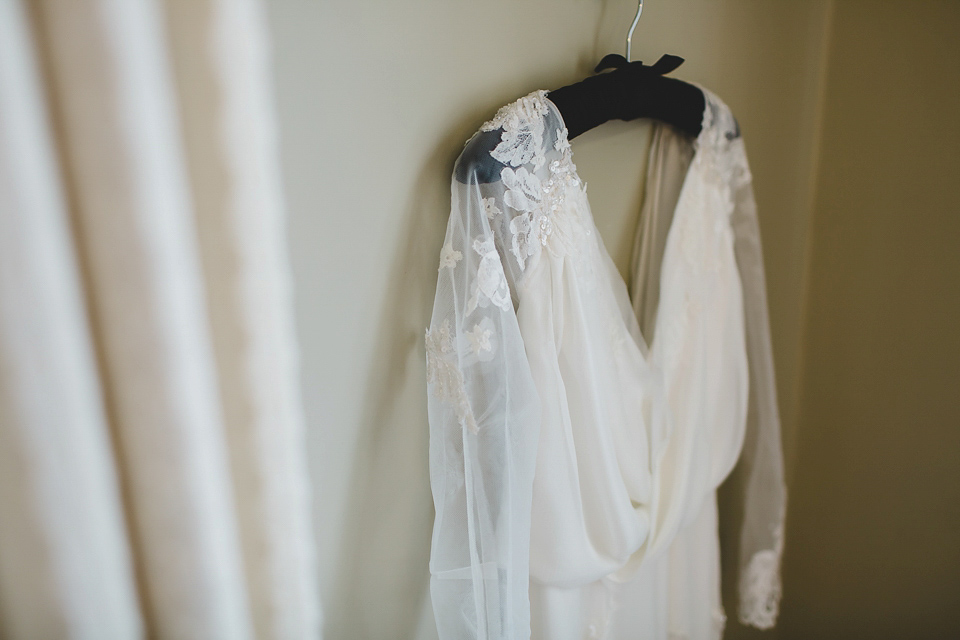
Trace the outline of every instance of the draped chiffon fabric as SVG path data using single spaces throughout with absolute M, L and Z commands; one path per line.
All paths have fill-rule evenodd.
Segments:
M 751 373 L 748 366 L 744 293 L 733 222 L 738 205 L 752 201 L 749 171 L 738 126 L 726 106 L 708 91 L 701 136 L 683 144 L 669 132 L 656 134 L 652 152 L 681 160 L 681 169 L 661 172 L 674 181 L 652 190 L 663 197 L 648 199 L 637 242 L 632 297 L 599 237 L 559 112 L 541 90 L 506 106 L 467 143 L 454 173 L 451 215 L 441 256 L 435 310 L 426 336 L 431 436 L 431 480 L 436 509 L 430 567 L 434 610 L 441 638 L 713 638 L 722 634 L 715 490 L 738 461 L 746 430 Z M 759 593 L 764 604 L 779 596 L 778 556 L 758 584 L 777 586 L 776 594 Z M 777 457 L 780 451 L 766 447 L 763 454 Z M 490 134 L 500 135 L 493 149 Z

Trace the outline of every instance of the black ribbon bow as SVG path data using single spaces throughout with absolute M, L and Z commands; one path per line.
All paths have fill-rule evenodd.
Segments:
M 665 54 L 652 66 L 643 65 L 642 61 L 628 62 L 625 57 L 619 54 L 606 54 L 601 60 L 594 70 L 595 73 L 600 73 L 608 69 L 620 69 L 625 67 L 629 67 L 631 71 L 653 75 L 664 75 L 673 71 L 679 67 L 684 62 L 684 58 L 675 55 Z

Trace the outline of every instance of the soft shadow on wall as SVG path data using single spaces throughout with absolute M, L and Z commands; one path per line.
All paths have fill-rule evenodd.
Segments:
M 447 136 L 421 168 L 404 215 L 404 233 L 399 239 L 375 350 L 381 362 L 370 375 L 365 396 L 368 400 L 361 423 L 352 491 L 345 525 L 350 534 L 343 538 L 342 560 L 337 581 L 340 600 L 330 603 L 345 626 L 342 637 L 387 638 L 412 638 L 420 617 L 429 584 L 428 561 L 434 510 L 428 486 L 428 426 L 425 409 L 426 375 L 423 347 L 423 330 L 429 323 L 437 277 L 437 261 L 449 213 L 449 199 L 441 197 L 449 182 L 447 176 L 462 143 L 459 133 Z M 375 617 L 365 615 L 373 602 L 380 609 Z M 403 554 L 396 553 L 398 540 L 407 545 Z

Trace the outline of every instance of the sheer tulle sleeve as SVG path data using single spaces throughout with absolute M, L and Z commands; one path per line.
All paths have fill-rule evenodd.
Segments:
M 781 594 L 780 570 L 786 502 L 781 436 L 767 303 L 764 266 L 753 189 L 741 138 L 731 144 L 730 154 L 737 156 L 742 170 L 735 171 L 732 183 L 734 208 L 731 218 L 734 234 L 734 248 L 742 283 L 746 340 L 750 379 L 746 434 L 740 461 L 742 477 L 745 483 L 744 521 L 741 536 L 739 579 L 740 602 L 739 615 L 741 622 L 762 629 L 772 628 L 776 622 Z
M 431 484 L 436 508 L 430 563 L 432 600 L 440 639 L 516 639 L 530 637 L 528 589 L 531 497 L 540 419 L 539 401 L 516 319 L 514 282 L 501 239 L 504 186 L 483 173 L 490 167 L 489 152 L 473 154 L 469 144 L 458 162 L 452 189 L 452 207 L 440 260 L 437 291 L 431 323 L 426 335 Z M 470 143 L 479 145 L 485 136 L 479 133 Z

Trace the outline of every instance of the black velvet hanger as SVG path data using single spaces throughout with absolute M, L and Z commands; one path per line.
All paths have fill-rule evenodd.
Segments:
M 640 118 L 653 118 L 670 124 L 694 137 L 700 133 L 706 100 L 701 90 L 695 86 L 663 75 L 678 68 L 685 61 L 678 56 L 664 55 L 652 66 L 645 65 L 640 61 L 629 62 L 620 54 L 607 54 L 594 69 L 597 74 L 581 81 L 549 92 L 548 97 L 557 107 L 568 130 L 568 139 L 572 139 L 584 132 L 613 119 L 629 121 Z M 469 180 L 468 172 L 472 170 L 478 183 L 498 182 L 503 165 L 489 154 L 500 143 L 501 131 L 497 130 L 478 133 L 468 144 L 455 168 L 456 179 L 464 183 Z
M 610 120 L 617 119 L 628 121 L 640 118 L 652 118 L 668 123 L 695 137 L 700 133 L 705 102 L 703 92 L 695 86 L 663 75 L 678 68 L 685 61 L 678 56 L 664 55 L 652 66 L 644 65 L 641 61 L 629 62 L 620 54 L 607 54 L 595 68 L 596 75 L 548 93 L 548 97 L 558 108 L 568 129 L 568 137 L 572 139 L 584 132 Z M 612 67 L 612 72 L 600 73 Z

